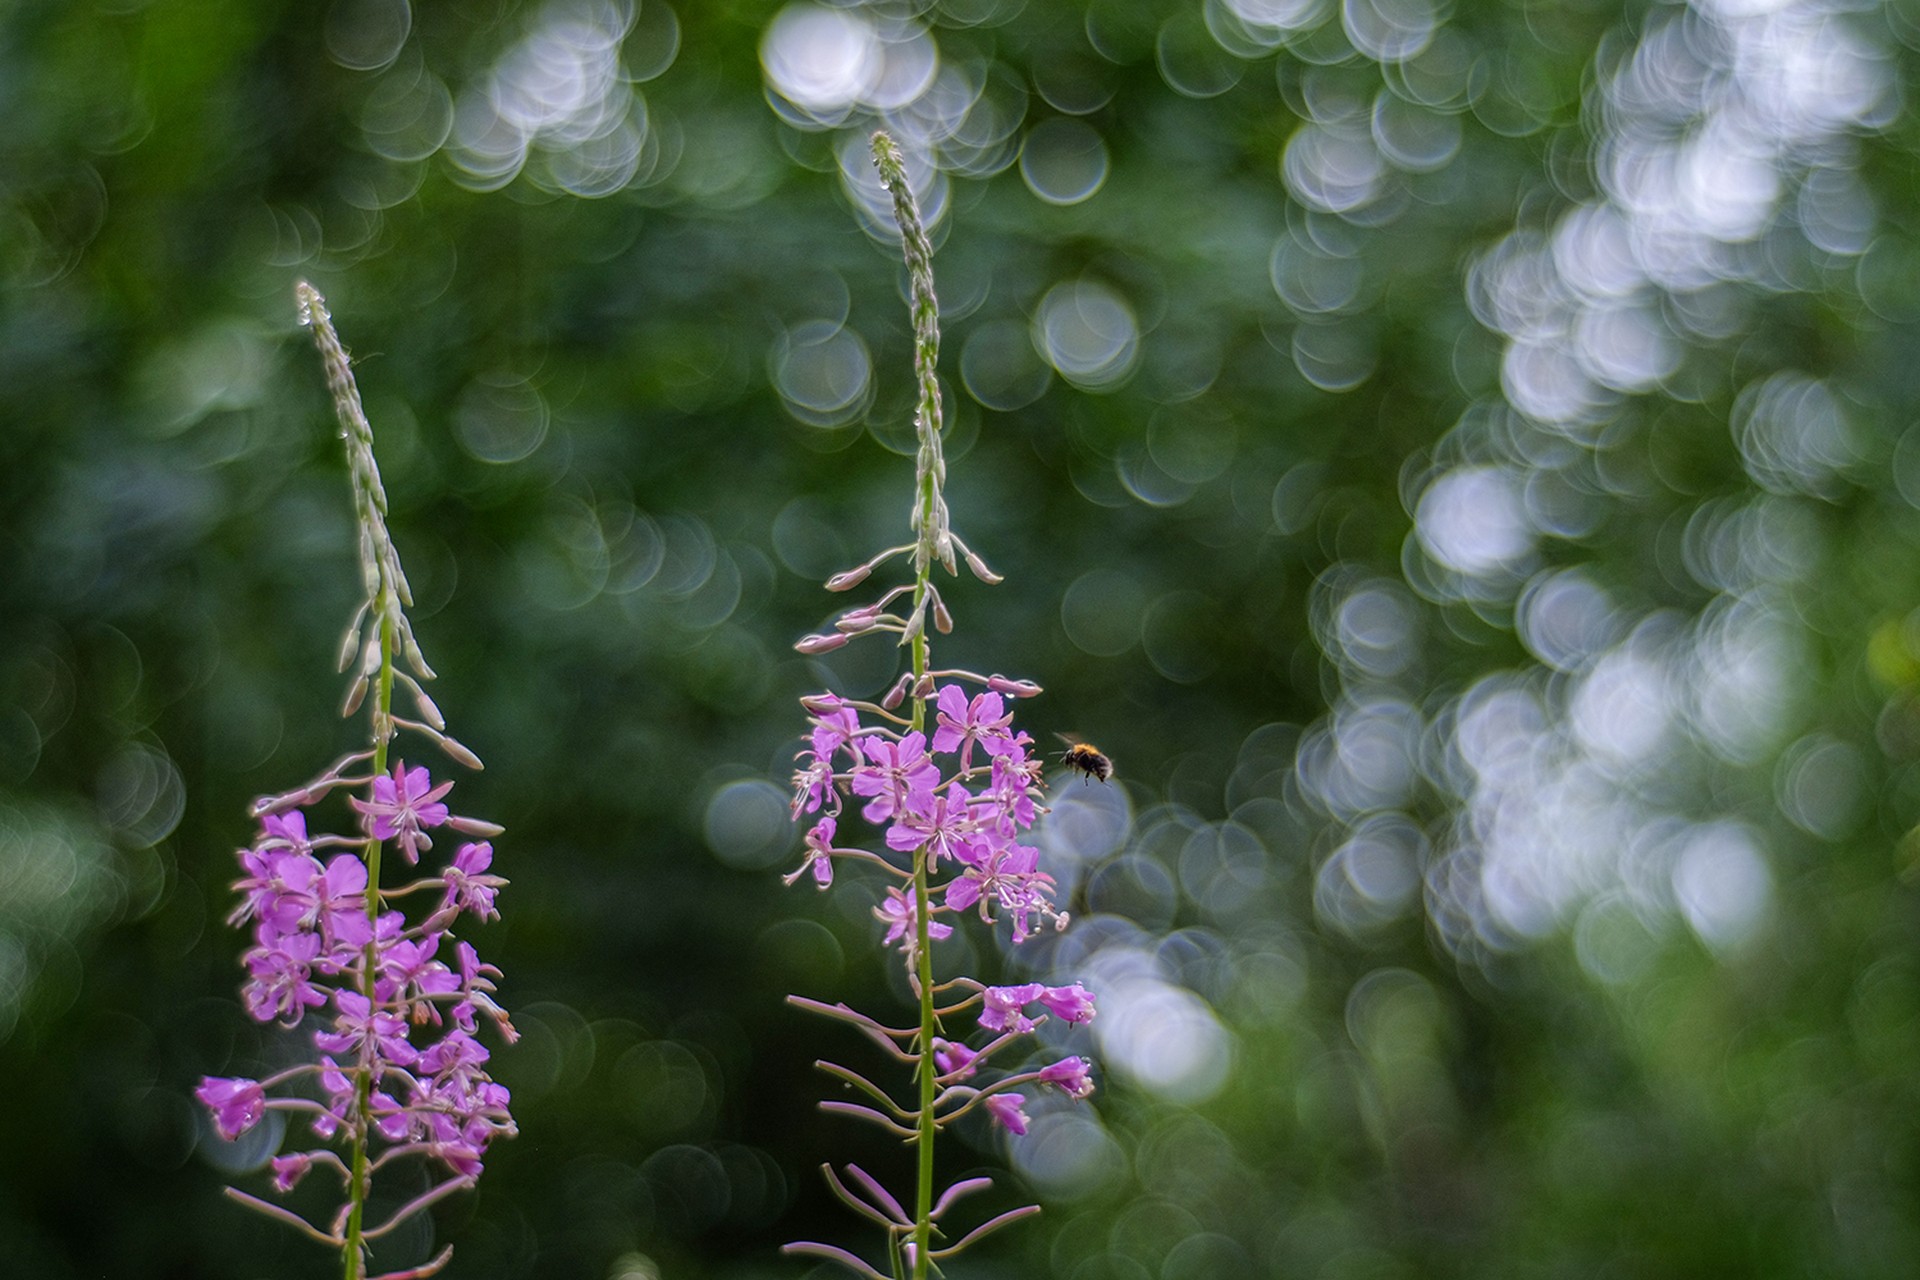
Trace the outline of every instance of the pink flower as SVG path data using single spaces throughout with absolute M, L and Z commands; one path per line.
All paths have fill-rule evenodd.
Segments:
M 1038 1076 L 1041 1082 L 1054 1085 L 1076 1100 L 1083 1100 L 1093 1093 L 1094 1087 L 1089 1074 L 1092 1065 L 1083 1057 L 1074 1056 L 1063 1059 L 1041 1070 Z
M 442 911 L 452 906 L 471 913 L 483 921 L 499 918 L 495 900 L 499 889 L 509 882 L 501 876 L 486 874 L 492 862 L 493 850 L 490 841 L 462 844 L 444 874 L 446 889 L 442 902 Z
M 1037 999 L 1056 1016 L 1070 1023 L 1090 1022 L 1095 1014 L 1095 1003 L 1093 995 L 1077 982 L 1068 986 L 1046 988 Z
M 1079 983 L 1064 987 L 1048 987 L 1038 982 L 1013 986 L 983 988 L 979 1026 L 990 1031 L 1023 1034 L 1032 1030 L 1038 1024 L 1023 1012 L 1031 1004 L 1040 1003 L 1053 1014 L 1070 1023 L 1090 1021 L 1095 1013 L 1093 996 Z
M 251 950 L 242 958 L 249 976 L 242 988 L 242 998 L 250 1016 L 260 1023 L 278 1019 L 290 1027 L 298 1024 L 308 1008 L 324 1005 L 328 998 L 312 983 L 312 973 L 320 947 L 319 936 L 309 933 L 297 933 L 281 937 L 268 944 Z
M 216 1129 L 224 1139 L 231 1141 L 252 1128 L 263 1117 L 265 1109 L 265 1094 L 263 1086 L 251 1079 L 205 1077 L 194 1093 L 197 1099 L 212 1110 Z
M 976 860 L 976 824 L 972 821 L 971 795 L 956 781 L 943 793 L 933 796 L 929 805 L 902 813 L 886 833 L 886 844 L 895 851 L 910 852 L 926 845 L 929 868 L 935 868 L 942 857 L 968 862 Z
M 817 887 L 823 891 L 831 886 L 833 878 L 832 856 L 835 851 L 831 845 L 837 828 L 836 818 L 824 815 L 805 835 L 806 856 L 800 867 L 783 878 L 785 884 L 790 885 L 810 870 Z
M 368 834 L 378 840 L 394 839 L 407 861 L 417 863 L 420 853 L 432 845 L 425 829 L 446 823 L 450 815 L 448 808 L 440 799 L 453 787 L 451 781 L 433 785 L 426 767 L 406 768 L 403 762 L 396 762 L 391 777 L 376 777 L 372 784 L 373 798 L 370 802 L 354 798 L 349 802 L 361 815 Z
M 270 1163 L 273 1170 L 273 1181 L 275 1188 L 283 1193 L 292 1190 L 311 1168 L 313 1158 L 307 1153 L 294 1153 L 273 1158 Z
M 978 1020 L 981 1027 L 987 1031 L 1023 1033 L 1033 1030 L 1035 1023 L 1024 1015 L 1024 1007 L 1039 999 L 1044 987 L 1040 982 L 1006 987 L 986 987 L 982 993 L 982 1009 Z
M 419 1054 L 408 1041 L 408 1024 L 403 1018 L 391 1013 L 373 1010 L 366 997 L 355 991 L 337 990 L 332 998 L 338 1011 L 334 1032 L 316 1031 L 313 1042 L 324 1052 L 331 1054 L 360 1053 L 374 1065 L 377 1076 L 386 1065 L 405 1067 L 412 1065 Z
M 938 767 L 926 758 L 926 736 L 918 732 L 907 733 L 898 743 L 877 737 L 869 739 L 864 748 L 870 763 L 854 768 L 850 784 L 854 794 L 873 797 L 861 812 L 868 822 L 880 823 L 897 813 L 925 809 L 931 802 L 940 774 Z
M 1065 918 L 1054 908 L 1051 898 L 1055 885 L 1052 877 L 1037 870 L 1038 849 L 1003 841 L 965 868 L 963 876 L 947 883 L 945 904 L 953 910 L 964 910 L 978 902 L 980 919 L 993 924 L 992 908 L 996 902 L 1012 914 L 1014 943 L 1018 944 L 1032 934 L 1031 919 L 1035 915 L 1061 923 Z
M 1028 1132 L 1030 1118 L 1024 1111 L 1024 1096 L 1018 1093 L 1001 1093 L 988 1096 L 983 1103 L 993 1121 L 1016 1136 L 1023 1136 Z
M 979 1054 L 962 1044 L 936 1039 L 934 1056 L 936 1065 L 942 1075 L 958 1079 L 966 1079 L 974 1073 L 974 1061 Z
M 910 959 L 917 954 L 917 914 L 914 901 L 899 889 L 888 888 L 886 899 L 874 909 L 874 915 L 889 926 L 882 945 L 891 945 L 897 942 Z M 952 934 L 951 926 L 929 919 L 928 936 L 930 941 L 943 940 Z
M 977 741 L 991 754 L 999 754 L 1012 746 L 1011 713 L 1004 710 L 1004 701 L 999 693 L 990 691 L 974 696 L 970 702 L 959 686 L 950 684 L 940 689 L 937 701 L 937 727 L 933 740 L 933 749 L 938 752 L 959 752 L 961 771 L 971 769 L 971 748 Z

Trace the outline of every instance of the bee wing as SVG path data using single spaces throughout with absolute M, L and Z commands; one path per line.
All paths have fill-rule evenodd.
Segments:
M 1063 732 L 1056 732 L 1054 735 L 1057 739 L 1071 747 L 1083 744 L 1085 740 L 1079 736 Z

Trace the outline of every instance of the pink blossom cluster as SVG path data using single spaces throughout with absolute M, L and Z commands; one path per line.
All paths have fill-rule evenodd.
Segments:
M 251 847 L 238 851 L 240 904 L 228 919 L 236 926 L 252 923 L 253 946 L 244 954 L 243 1004 L 254 1021 L 298 1027 L 313 1013 L 315 1059 L 263 1080 L 207 1077 L 196 1091 L 222 1136 L 233 1140 L 275 1109 L 307 1114 L 312 1131 L 323 1141 L 350 1141 L 360 1121 L 360 1091 L 365 1088 L 367 1135 L 386 1144 L 370 1168 L 413 1154 L 443 1164 L 450 1177 L 406 1211 L 467 1185 L 478 1175 L 489 1142 L 514 1133 L 507 1089 L 487 1076 L 488 1050 L 477 1037 L 479 1022 L 490 1021 L 510 1044 L 517 1036 L 505 1012 L 492 998 L 499 973 L 453 932 L 464 918 L 496 919 L 495 896 L 506 881 L 490 872 L 493 848 L 486 838 L 461 843 L 439 873 L 370 896 L 366 852 L 378 845 L 398 850 L 409 865 L 418 865 L 438 828 L 475 836 L 498 835 L 499 827 L 452 814 L 443 800 L 453 783 L 433 784 L 426 768 L 396 764 L 391 774 L 362 779 L 327 778 L 313 786 L 255 806 L 260 828 Z M 368 798 L 352 798 L 360 835 L 309 834 L 306 808 L 334 786 L 367 782 Z M 319 1162 L 350 1178 L 347 1162 L 324 1148 L 273 1159 L 274 1185 L 285 1193 Z M 387 902 L 412 897 L 428 905 L 416 923 Z
M 1064 929 L 1069 919 L 1054 903 L 1055 881 L 1039 867 L 1039 849 L 1019 842 L 1041 811 L 1043 760 L 1032 751 L 1032 738 L 1016 727 L 1000 688 L 1021 694 L 1034 686 L 990 677 L 985 690 L 970 697 L 959 683 L 931 684 L 926 696 L 935 710 L 933 734 L 862 723 L 855 705 L 829 694 L 808 698 L 812 730 L 794 779 L 793 812 L 818 815 L 806 835 L 804 862 L 786 878 L 789 884 L 808 874 L 822 890 L 832 884 L 838 859 L 879 862 L 905 883 L 888 887 L 875 914 L 886 927 L 884 942 L 901 950 L 911 972 L 917 958 L 918 933 L 912 875 L 881 854 L 836 844 L 848 799 L 861 798 L 860 817 L 884 830 L 881 842 L 894 856 L 908 860 L 923 849 L 929 875 L 927 936 L 933 941 L 951 936 L 953 926 L 940 918 L 971 912 L 990 925 L 1005 917 L 1018 944 L 1045 922 Z M 947 1014 L 980 1002 L 979 1026 L 998 1037 L 980 1051 L 943 1040 L 935 1044 L 942 1085 L 956 1085 L 972 1076 L 987 1055 L 1016 1036 L 1029 1033 L 1049 1014 L 1076 1024 L 1094 1017 L 1094 998 L 1079 985 L 987 987 L 959 978 L 975 994 Z M 1073 1057 L 1030 1076 L 1081 1099 L 1093 1092 L 1085 1058 Z M 980 1101 L 994 1121 L 1018 1135 L 1027 1131 L 1022 1099 L 995 1086 Z M 1031 1018 L 1023 1010 L 1037 1004 L 1047 1012 Z
M 863 853 L 834 847 L 844 793 L 867 798 L 860 815 L 869 823 L 886 824 L 884 844 L 904 855 L 926 846 L 930 872 L 945 866 L 954 873 L 939 891 L 932 915 L 974 909 L 990 924 L 996 905 L 1009 915 L 1016 943 L 1028 937 L 1037 918 L 1064 928 L 1066 917 L 1052 906 L 1053 879 L 1038 869 L 1038 849 L 1018 843 L 1019 835 L 1033 824 L 1042 762 L 1030 753 L 1031 737 L 1013 728 L 1001 694 L 990 689 L 969 699 L 956 683 L 938 688 L 936 727 L 930 743 L 922 731 L 899 734 L 881 726 L 862 726 L 854 708 L 829 694 L 809 700 L 816 708 L 810 742 L 795 780 L 794 813 L 826 811 L 806 834 L 806 861 L 788 882 L 809 871 L 822 889 L 831 884 L 835 857 Z M 880 912 L 889 929 L 887 942 L 912 946 L 912 906 L 894 889 Z M 929 929 L 933 937 L 949 937 L 952 926 L 934 922 Z

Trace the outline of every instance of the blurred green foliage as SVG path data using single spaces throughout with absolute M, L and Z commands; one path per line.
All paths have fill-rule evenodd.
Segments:
M 1909 1275 L 1920 1248 L 1920 934 L 1909 831 L 1920 808 L 1919 234 L 1910 82 L 1920 12 L 1815 1 L 1436 5 L 1423 0 L 953 0 L 815 9 L 756 3 L 18 0 L 0 28 L 0 1070 L 10 1101 L 0 1159 L 0 1275 L 326 1276 L 328 1258 L 218 1194 L 248 1177 L 189 1103 L 197 1078 L 273 1052 L 234 1001 L 241 936 L 222 925 L 249 798 L 298 783 L 350 745 L 331 663 L 354 598 L 349 499 L 317 364 L 293 320 L 293 279 L 317 282 L 357 360 L 441 707 L 489 768 L 460 783 L 466 811 L 502 822 L 503 919 L 481 941 L 526 1038 L 496 1059 L 523 1132 L 435 1223 L 463 1277 L 801 1275 L 774 1250 L 797 1236 L 861 1243 L 812 1170 L 829 1158 L 900 1172 L 901 1155 L 812 1110 L 826 1034 L 780 1004 L 788 990 L 884 1008 L 897 988 L 854 884 L 823 898 L 779 885 L 798 853 L 782 804 L 805 691 L 886 685 L 882 645 L 804 661 L 788 645 L 830 616 L 819 582 L 904 532 L 912 387 L 899 255 L 861 196 L 865 130 L 883 121 L 934 158 L 955 524 L 1008 582 L 956 584 L 943 661 L 1040 680 L 1028 726 L 1086 734 L 1119 763 L 1113 791 L 1059 793 L 1106 843 L 1089 855 L 1056 838 L 1075 930 L 984 972 L 1063 966 L 1107 979 L 1092 1110 L 1047 1113 L 1013 1161 L 1049 1209 L 953 1272 L 1146 1280 L 1253 1277 Z M 955 1172 L 1003 1158 L 979 1133 L 942 1156 Z

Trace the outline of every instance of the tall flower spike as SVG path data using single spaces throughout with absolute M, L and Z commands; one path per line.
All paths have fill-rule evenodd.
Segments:
M 345 443 L 356 511 L 363 601 L 344 640 L 342 667 L 355 667 L 344 715 L 370 698 L 368 742 L 301 786 L 256 801 L 251 812 L 260 825 L 251 848 L 240 850 L 242 902 L 230 922 L 253 925 L 242 996 L 251 1018 L 293 1029 L 313 1014 L 312 1059 L 261 1079 L 207 1077 L 196 1091 L 222 1138 L 235 1139 L 273 1110 L 303 1115 L 325 1147 L 273 1157 L 273 1188 L 284 1195 L 318 1166 L 340 1178 L 343 1203 L 324 1228 L 275 1203 L 229 1188 L 229 1196 L 341 1252 L 344 1280 L 367 1280 L 371 1244 L 417 1213 L 476 1182 L 489 1143 L 514 1134 L 508 1092 L 483 1069 L 491 1054 L 475 1036 L 483 1018 L 510 1044 L 517 1034 L 493 995 L 499 973 L 453 932 L 498 915 L 495 897 L 507 881 L 491 873 L 491 843 L 462 844 L 441 870 L 387 890 L 381 883 L 381 851 L 391 842 L 412 866 L 431 850 L 436 827 L 489 838 L 502 830 L 492 823 L 453 814 L 444 800 L 453 782 L 434 782 L 426 768 L 388 757 L 400 729 L 422 736 L 459 762 L 479 769 L 479 758 L 445 733 L 445 721 L 418 681 L 433 678 L 405 615 L 410 592 L 386 523 L 387 501 L 350 363 L 318 292 L 303 280 L 295 287 L 301 321 L 314 331 Z M 375 1226 L 364 1221 L 374 1170 L 409 1156 L 429 1165 L 428 1187 Z M 364 789 L 344 806 L 357 834 L 309 833 L 309 813 L 339 789 Z M 452 1257 L 449 1247 L 425 1262 L 374 1280 L 436 1275 Z M 391 699 L 397 683 L 411 693 L 420 720 L 394 716 Z M 414 924 L 388 901 L 420 902 L 426 914 Z M 316 850 L 348 848 L 322 862 Z M 413 674 L 396 669 L 397 651 Z
M 790 1004 L 861 1030 L 888 1060 L 912 1066 L 915 1087 L 908 1102 L 844 1065 L 822 1061 L 820 1069 L 866 1098 L 821 1103 L 823 1109 L 871 1122 L 916 1149 L 914 1195 L 896 1198 L 861 1168 L 847 1165 L 850 1185 L 827 1166 L 827 1180 L 841 1201 L 886 1232 L 885 1271 L 838 1246 L 808 1240 L 787 1245 L 786 1252 L 833 1261 L 858 1276 L 925 1280 L 931 1269 L 992 1231 L 1039 1210 L 1027 1205 L 992 1217 L 948 1245 L 938 1220 L 960 1196 L 986 1185 L 987 1179 L 967 1179 L 935 1197 L 934 1146 L 941 1129 L 973 1112 L 1017 1137 L 1030 1123 L 1017 1086 L 1042 1083 L 1077 1101 L 1092 1094 L 1091 1064 L 1078 1055 L 1038 1069 L 1007 1071 L 990 1059 L 1052 1016 L 1079 1023 L 1093 1017 L 1093 999 L 1080 986 L 991 988 L 966 976 L 935 982 L 932 947 L 970 913 L 992 927 L 1000 910 L 1018 944 L 1039 920 L 1065 927 L 1035 847 L 1019 842 L 1038 816 L 1043 766 L 1002 697 L 1038 694 L 1033 682 L 931 668 L 931 632 L 948 633 L 954 622 L 930 578 L 935 563 L 956 574 L 956 546 L 982 582 L 1000 581 L 952 530 L 943 492 L 946 477 L 936 367 L 940 337 L 930 249 L 898 148 L 883 132 L 873 138 L 874 161 L 893 201 L 909 275 L 918 389 L 916 479 L 910 547 L 891 549 L 828 580 L 828 591 L 851 590 L 900 550 L 912 550 L 913 580 L 843 614 L 833 633 L 809 636 L 795 646 L 802 654 L 821 654 L 872 634 L 898 634 L 910 666 L 876 706 L 821 693 L 800 700 L 810 716 L 810 734 L 794 778 L 793 815 L 814 814 L 802 866 L 786 878 L 831 887 L 836 860 L 877 864 L 890 879 L 873 913 L 882 929 L 880 946 L 898 951 L 919 1006 L 916 1026 L 899 1029 L 842 1006 L 791 995 Z M 870 849 L 847 844 L 847 798 L 861 798 L 860 817 L 881 831 Z M 979 1007 L 982 1044 L 959 1043 L 942 1024 Z M 904 617 L 886 611 L 909 592 L 911 603 Z M 959 681 L 986 687 L 970 696 Z

